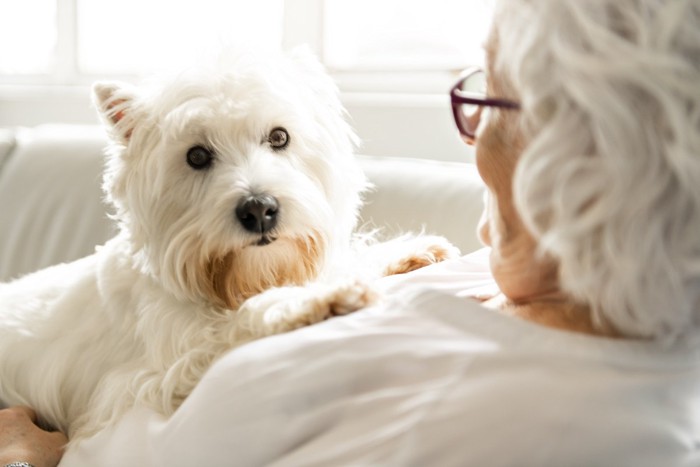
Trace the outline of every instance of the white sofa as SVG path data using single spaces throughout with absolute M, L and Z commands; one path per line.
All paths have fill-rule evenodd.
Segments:
M 100 184 L 106 135 L 100 127 L 79 125 L 44 125 L 32 128 L 0 129 L 0 254 L 0 282 L 52 264 L 73 260 L 89 254 L 114 233 L 114 227 L 107 215 L 107 207 L 103 204 Z M 482 208 L 483 187 L 473 164 L 440 162 L 400 158 L 360 156 L 361 162 L 375 188 L 366 198 L 367 202 L 361 214 L 363 227 L 381 227 L 389 235 L 400 232 L 421 230 L 446 236 L 465 253 L 480 247 L 474 231 Z

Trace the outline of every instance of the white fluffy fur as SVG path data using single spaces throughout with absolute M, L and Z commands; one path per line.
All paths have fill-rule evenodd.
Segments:
M 580 299 L 592 305 L 599 320 L 611 323 L 624 335 L 670 339 L 700 325 L 700 3 L 696 1 L 628 0 L 516 0 L 502 2 L 493 29 L 498 40 L 496 68 L 508 77 L 523 105 L 522 119 L 531 140 L 520 161 L 514 180 L 514 194 L 521 216 L 548 253 L 559 259 L 562 285 Z
M 0 287 L 0 399 L 5 405 L 27 404 L 35 408 L 44 422 L 68 432 L 74 440 L 90 434 L 117 418 L 131 403 L 144 403 L 167 415 L 177 408 L 216 357 L 225 351 L 250 340 L 293 329 L 361 308 L 376 298 L 365 282 L 378 275 L 404 272 L 455 254 L 455 250 L 441 238 L 425 236 L 397 239 L 384 244 L 363 244 L 365 266 L 350 247 L 362 195 L 367 183 L 353 155 L 355 137 L 345 120 L 336 89 L 314 58 L 304 51 L 270 60 L 244 55 L 229 57 L 216 67 L 190 71 L 145 90 L 107 82 L 95 86 L 95 101 L 111 131 L 113 143 L 108 152 L 104 187 L 121 232 L 89 258 L 40 271 Z M 279 199 L 279 221 L 272 234 L 276 240 L 265 246 L 256 245 L 261 236 L 244 230 L 233 213 L 242 197 L 263 192 Z M 193 170 L 185 160 L 188 149 L 198 144 L 213 149 L 216 158 L 209 169 Z M 273 150 L 267 137 L 274 127 L 285 127 L 291 136 L 288 148 Z

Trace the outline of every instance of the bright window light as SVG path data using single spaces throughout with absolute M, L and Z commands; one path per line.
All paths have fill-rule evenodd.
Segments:
M 56 46 L 56 0 L 0 0 L 0 74 L 41 74 L 48 73 L 51 68 Z
M 253 45 L 258 48 L 278 47 L 282 44 L 283 20 L 283 0 L 155 0 L 77 0 L 78 22 L 78 67 L 81 72 L 92 74 L 123 74 L 159 71 L 187 63 L 194 63 L 197 58 L 213 54 L 223 46 L 231 44 L 242 46 Z
M 460 69 L 466 66 L 483 62 L 482 45 L 486 37 L 491 15 L 491 0 L 357 0 L 351 1 L 325 0 L 324 45 L 324 59 L 330 67 L 341 70 L 359 69 L 372 70 L 431 70 Z

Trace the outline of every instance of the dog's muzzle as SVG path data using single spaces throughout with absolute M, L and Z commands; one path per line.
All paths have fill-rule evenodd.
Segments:
M 265 194 L 259 195 L 252 195 L 242 199 L 237 206 L 235 210 L 236 217 L 245 230 L 254 234 L 259 234 L 266 241 L 261 244 L 269 244 L 271 240 L 268 234 L 277 225 L 278 215 L 280 208 L 278 200 L 273 196 Z

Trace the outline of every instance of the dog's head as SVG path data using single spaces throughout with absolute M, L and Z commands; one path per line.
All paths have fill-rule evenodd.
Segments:
M 258 56 L 239 55 L 222 60 L 216 67 L 185 72 L 168 81 L 138 89 L 115 83 L 96 83 L 93 98 L 112 135 L 104 184 L 108 200 L 114 205 L 122 234 L 129 241 L 140 267 L 178 297 L 234 308 L 245 298 L 273 286 L 302 283 L 319 275 L 331 256 L 350 242 L 366 180 L 353 155 L 355 137 L 345 119 L 335 86 L 314 57 L 306 51 L 262 59 Z

